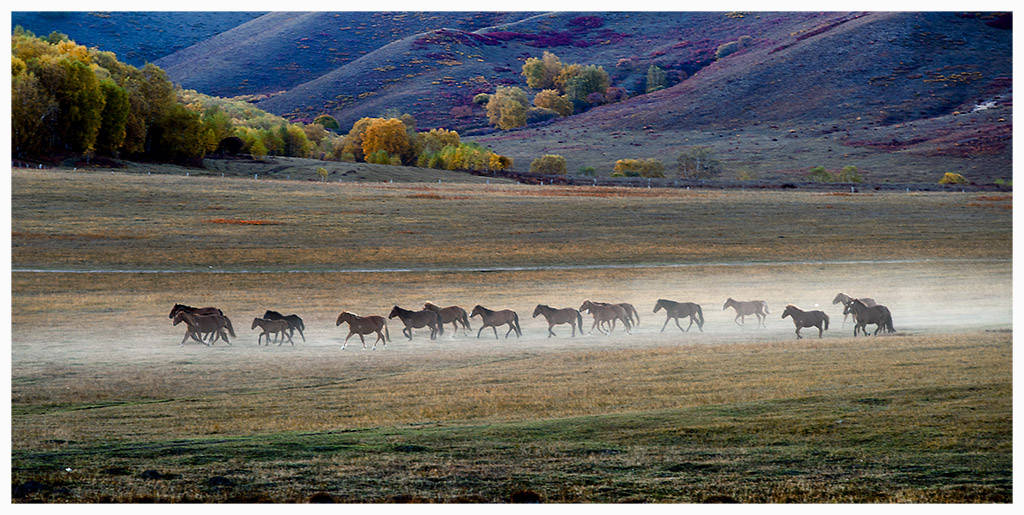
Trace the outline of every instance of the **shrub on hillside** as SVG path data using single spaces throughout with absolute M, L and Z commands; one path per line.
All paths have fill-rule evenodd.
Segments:
M 737 40 L 725 43 L 719 46 L 716 51 L 715 58 L 717 59 L 721 59 L 747 47 L 752 43 L 753 39 L 751 36 L 742 36 Z
M 638 159 L 624 159 L 616 161 L 613 171 L 612 177 L 622 177 L 620 176 L 632 177 L 639 176 L 647 178 L 664 178 L 664 166 L 658 159 L 652 158 L 642 160 Z
M 560 155 L 545 155 L 532 161 L 530 167 L 530 172 L 540 174 L 567 174 L 566 159 Z
M 318 124 L 329 130 L 339 130 L 340 126 L 339 122 L 332 116 L 327 114 L 323 114 L 315 118 L 313 121 L 314 124 Z
M 705 179 L 710 178 L 719 173 L 723 170 L 723 165 L 715 156 L 712 148 L 701 146 L 687 148 L 677 157 L 677 171 L 680 177 L 686 179 Z
M 970 183 L 963 175 L 956 173 L 946 172 L 940 180 L 938 184 L 944 184 L 965 185 Z

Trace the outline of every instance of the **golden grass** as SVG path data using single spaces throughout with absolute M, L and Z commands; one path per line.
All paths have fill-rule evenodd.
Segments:
M 317 183 L 213 178 L 12 170 L 12 259 L 14 267 L 79 267 L 238 268 L 261 267 L 273 269 L 441 266 L 491 266 L 775 260 L 976 257 L 1010 258 L 1011 252 L 1010 211 L 987 209 L 970 194 L 863 193 L 852 196 L 834 196 L 811 192 L 650 190 L 646 189 L 464 184 L 401 184 Z M 205 224 L 213 211 L 220 220 L 273 221 L 279 225 Z

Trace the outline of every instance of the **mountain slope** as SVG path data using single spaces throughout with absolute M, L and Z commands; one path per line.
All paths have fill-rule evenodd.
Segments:
M 267 94 L 289 89 L 353 62 L 368 53 L 395 40 L 436 27 L 451 26 L 472 30 L 529 15 L 525 13 L 452 13 L 436 12 L 414 13 L 358 12 L 277 12 L 267 14 L 188 48 L 158 60 L 156 64 L 167 71 L 170 76 L 184 87 L 217 96 Z
M 16 11 L 11 13 L 12 28 L 19 25 L 39 36 L 45 37 L 54 31 L 65 33 L 78 44 L 116 53 L 120 61 L 136 66 L 143 65 L 206 40 L 218 34 L 265 14 L 260 12 L 192 12 L 158 11 L 123 12 L 77 11 L 66 12 L 56 11 Z

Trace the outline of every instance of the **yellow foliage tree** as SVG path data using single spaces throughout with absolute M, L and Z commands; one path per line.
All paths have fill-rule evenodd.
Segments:
M 553 110 L 563 117 L 572 115 L 574 110 L 572 102 L 565 96 L 561 95 L 555 89 L 545 89 L 538 93 L 534 99 L 534 106 Z
M 403 161 L 412 151 L 406 125 L 402 120 L 395 118 L 388 119 L 375 119 L 366 129 L 363 135 L 362 148 L 364 155 L 368 155 L 382 149 L 392 156 L 399 156 Z

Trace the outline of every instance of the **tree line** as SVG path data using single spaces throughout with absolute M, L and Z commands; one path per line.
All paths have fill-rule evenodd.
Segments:
M 175 86 L 162 69 L 150 63 L 139 68 L 120 62 L 114 53 L 78 45 L 62 33 L 54 32 L 44 39 L 16 26 L 12 38 L 12 156 L 21 159 L 44 159 L 65 156 L 102 156 L 200 166 L 204 157 L 213 152 L 250 155 L 254 158 L 278 156 L 416 166 L 452 170 L 504 170 L 512 167 L 512 161 L 477 144 L 462 142 L 457 132 L 440 129 L 418 132 L 413 116 L 399 113 L 357 120 L 348 134 L 338 134 L 339 124 L 331 115 L 320 115 L 310 124 L 294 123 L 259 109 L 242 98 L 230 99 L 213 97 Z

